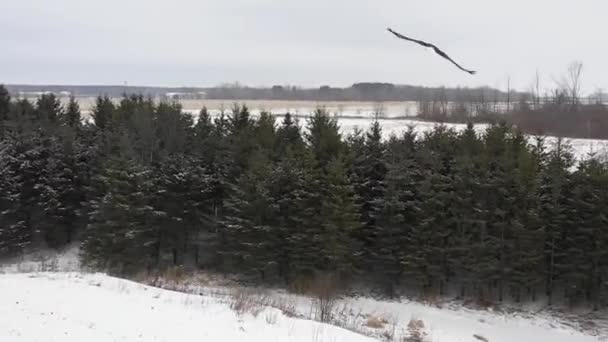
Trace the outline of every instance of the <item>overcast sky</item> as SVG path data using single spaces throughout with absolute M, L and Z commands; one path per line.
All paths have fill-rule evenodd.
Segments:
M 552 87 L 574 59 L 584 63 L 583 83 L 586 91 L 603 88 L 608 90 L 608 33 L 605 29 L 608 1 L 604 0 L 364 0 L 7 0 L 0 0 L 0 83 L 64 84 L 112 84 L 190 86 L 211 86 L 226 82 L 238 82 L 253 86 L 281 84 L 346 86 L 359 81 L 375 81 L 433 86 L 482 85 L 505 87 L 508 75 L 514 87 L 524 89 L 531 86 L 536 69 L 540 71 L 544 87 Z M 480 71 L 477 76 L 468 75 L 422 47 L 398 40 L 384 30 L 389 26 L 407 35 L 433 42 L 465 67 Z

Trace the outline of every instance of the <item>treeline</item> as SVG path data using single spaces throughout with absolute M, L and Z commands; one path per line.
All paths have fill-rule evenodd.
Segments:
M 584 99 L 587 101 L 573 104 L 569 98 L 562 94 L 555 97 L 544 97 L 541 102 L 530 101 L 525 98 L 518 102 L 509 103 L 505 102 L 497 102 L 480 95 L 473 98 L 460 98 L 453 102 L 449 102 L 439 95 L 422 101 L 418 101 L 418 117 L 422 119 L 437 122 L 464 123 L 468 122 L 483 123 L 496 123 L 504 121 L 519 128 L 526 133 L 537 135 L 547 135 L 576 138 L 599 139 L 608 139 L 608 106 L 597 99 Z
M 459 97 L 465 97 L 470 98 L 475 97 L 481 92 L 490 94 L 500 101 L 506 101 L 507 94 L 499 90 L 486 87 L 476 88 L 459 87 L 455 88 L 437 87 L 427 87 L 407 85 L 397 85 L 389 83 L 365 82 L 356 83 L 349 87 L 332 87 L 327 85 L 316 88 L 304 88 L 286 85 L 276 85 L 270 88 L 258 88 L 243 86 L 238 84 L 228 85 L 206 89 L 207 97 L 213 99 L 258 100 L 297 100 L 320 101 L 364 101 L 371 102 L 394 101 L 421 101 L 436 93 L 442 92 L 448 101 L 454 101 Z M 513 92 L 512 99 L 518 99 L 526 94 Z
M 522 94 L 515 94 L 508 88 L 504 97 L 496 90 L 480 89 L 476 92 L 457 92 L 451 95 L 444 89 L 429 90 L 421 95 L 418 101 L 418 116 L 423 119 L 432 121 L 462 123 L 470 122 L 493 123 L 504 121 L 519 128 L 526 133 L 537 135 L 550 135 L 564 137 L 596 139 L 608 139 L 608 107 L 605 102 L 606 97 L 601 89 L 586 97 L 581 96 L 581 82 L 582 64 L 576 62 L 570 65 L 567 75 L 563 80 L 558 82 L 556 88 L 548 93 L 541 94 L 540 77 L 537 72 L 535 83 L 530 92 Z
M 43 92 L 47 91 L 56 93 L 69 92 L 77 96 L 97 96 L 97 94 L 105 94 L 112 98 L 120 97 L 125 93 L 135 93 L 156 98 L 165 98 L 172 94 L 178 97 L 189 97 L 226 100 L 283 100 L 306 101 L 366 101 L 370 102 L 393 101 L 420 101 L 438 92 L 443 92 L 449 100 L 454 101 L 458 98 L 464 96 L 470 98 L 478 96 L 480 92 L 488 94 L 500 101 L 506 101 L 507 94 L 498 90 L 489 88 L 434 88 L 406 85 L 396 85 L 388 83 L 369 83 L 356 83 L 349 87 L 339 87 L 323 86 L 316 88 L 306 88 L 288 85 L 277 85 L 270 87 L 251 87 L 238 84 L 230 84 L 205 88 L 172 88 L 125 86 L 112 86 L 36 85 L 10 85 L 6 87 L 11 94 Z M 512 100 L 524 95 L 512 93 Z
M 42 246 L 57 247 L 79 240 L 84 262 L 96 268 L 126 275 L 176 265 L 236 273 L 255 281 L 299 286 L 319 274 L 335 274 L 345 281 L 364 281 L 392 295 L 408 290 L 421 295 L 445 295 L 456 288 L 459 298 L 496 302 L 509 298 L 520 301 L 567 299 L 570 304 L 591 303 L 597 308 L 606 304 L 608 269 L 608 164 L 592 157 L 576 166 L 571 151 L 565 142 L 548 149 L 541 138 L 530 144 L 523 135 L 504 124 L 493 125 L 480 135 L 471 127 L 459 133 L 441 126 L 418 137 L 412 129 L 385 142 L 377 121 L 366 131 L 342 137 L 337 122 L 320 109 L 305 122 L 305 130 L 288 115 L 279 124 L 267 113 L 254 120 L 246 107 L 235 106 L 231 115 L 212 118 L 203 108 L 196 123 L 176 103 L 155 103 L 141 96 L 125 96 L 116 106 L 109 98 L 98 97 L 91 124 L 83 124 L 75 100 L 64 108 L 52 94 L 43 96 L 34 104 L 24 100 L 14 101 L 0 86 L 0 253 L 11 254 Z

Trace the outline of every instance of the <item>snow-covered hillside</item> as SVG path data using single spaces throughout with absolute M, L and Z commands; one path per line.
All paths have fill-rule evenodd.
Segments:
M 98 274 L 86 275 L 75 273 L 0 274 L 0 341 L 15 342 L 60 342 L 157 341 L 257 341 L 261 342 L 282 341 L 320 342 L 324 341 L 341 342 L 365 342 L 374 340 L 338 327 L 311 321 L 287 317 L 278 309 L 266 308 L 255 314 L 248 312 L 239 315 L 226 303 L 215 297 L 190 295 L 154 288 Z
M 374 341 L 374 339 L 334 326 L 294 317 L 286 311 L 264 306 L 239 312 L 235 307 L 234 289 L 224 288 L 198 287 L 196 294 L 169 291 L 99 274 L 67 273 L 8 273 L 0 275 L 0 341 L 28 342 L 37 341 L 91 341 L 270 341 L 341 342 Z M 408 322 L 419 321 L 427 342 L 471 342 L 477 340 L 474 335 L 492 342 L 535 342 L 540 341 L 563 342 L 589 342 L 604 341 L 602 337 L 586 335 L 554 319 L 537 315 L 504 314 L 458 308 L 437 308 L 413 302 L 387 302 L 364 298 L 346 298 L 336 303 L 335 312 L 345 325 L 352 324 L 362 331 L 375 336 L 379 340 L 384 340 L 383 336 L 389 336 L 398 341 L 408 334 Z M 305 316 L 311 312 L 311 300 L 305 297 L 289 295 L 279 291 L 268 291 L 265 295 L 275 297 L 269 303 L 289 303 L 290 310 L 299 317 Z M 381 333 L 373 334 L 376 328 Z
M 409 326 L 412 321 L 420 321 L 424 326 L 420 330 L 425 336 L 424 342 L 462 342 L 475 341 L 474 335 L 481 336 L 492 342 L 536 342 L 540 341 L 563 342 L 589 342 L 608 341 L 608 335 L 602 335 L 605 329 L 587 330 L 577 323 L 557 318 L 539 308 L 524 312 L 498 312 L 490 310 L 478 310 L 465 308 L 456 303 L 447 303 L 441 306 L 429 305 L 405 299 L 393 301 L 381 300 L 365 297 L 344 297 L 334 303 L 332 323 L 384 340 L 386 336 L 391 336 L 390 341 L 399 341 L 410 336 Z M 294 312 L 298 317 L 314 318 L 314 299 L 304 296 L 289 294 L 283 291 L 261 290 L 264 296 L 273 296 L 273 302 L 293 307 Z M 207 281 L 189 280 L 180 284 L 167 283 L 162 286 L 177 289 L 182 292 L 230 296 L 232 291 L 224 286 L 212 285 L 196 285 Z M 594 325 L 602 322 L 590 322 Z

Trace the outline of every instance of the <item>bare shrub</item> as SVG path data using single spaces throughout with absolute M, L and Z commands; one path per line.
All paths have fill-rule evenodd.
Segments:
M 40 266 L 40 271 L 43 272 L 55 272 L 59 270 L 59 266 L 58 265 L 59 263 L 57 258 L 56 257 L 52 257 L 50 258 L 46 258 L 41 261 Z
M 312 303 L 313 307 L 312 308 L 316 319 L 322 322 L 327 322 L 331 321 L 333 312 L 338 296 L 337 296 L 339 288 L 337 278 L 334 274 L 319 274 L 315 279 L 309 291 L 313 299 Z
M 425 342 L 426 338 L 426 334 L 424 331 L 425 326 L 423 320 L 411 319 L 407 327 L 408 335 L 403 340 L 403 342 Z
M 239 315 L 243 315 L 249 313 L 256 317 L 262 312 L 264 308 L 261 303 L 265 302 L 262 294 L 258 291 L 251 289 L 239 288 L 234 291 L 231 297 L 230 308 L 234 311 Z
M 275 308 L 281 311 L 285 316 L 289 317 L 293 317 L 297 316 L 296 305 L 293 299 L 275 295 L 271 297 L 267 297 L 267 301 L 265 305 Z

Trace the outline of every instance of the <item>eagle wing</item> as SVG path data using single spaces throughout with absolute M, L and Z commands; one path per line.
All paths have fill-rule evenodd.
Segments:
M 446 59 L 452 63 L 461 70 L 473 75 L 476 71 L 466 69 L 461 66 L 435 45 L 430 43 L 408 37 L 396 32 L 390 28 L 386 29 L 398 38 L 416 43 L 425 47 L 432 48 L 435 52 L 437 54 Z

